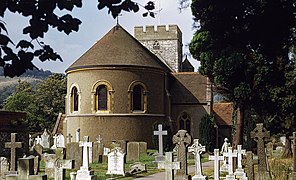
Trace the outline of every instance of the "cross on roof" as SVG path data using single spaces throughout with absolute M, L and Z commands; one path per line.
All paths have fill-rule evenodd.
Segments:
M 82 168 L 86 169 L 87 170 L 88 170 L 89 164 L 88 149 L 90 147 L 92 147 L 92 142 L 88 142 L 89 138 L 88 136 L 84 136 L 84 141 L 80 141 L 79 143 L 79 147 L 83 147 L 83 163 Z
M 167 131 L 163 131 L 162 128 L 162 124 L 159 124 L 158 127 L 158 131 L 154 131 L 154 133 L 153 131 L 154 135 L 158 135 L 159 147 L 159 155 L 163 155 L 163 135 L 167 135 Z
M 22 148 L 22 142 L 16 142 L 16 137 L 17 133 L 11 133 L 11 142 L 5 142 L 5 148 L 10 148 L 11 150 L 11 159 L 10 157 L 11 161 L 11 166 L 10 170 L 12 171 L 16 171 L 16 149 L 18 148 Z
M 181 163 L 179 162 L 173 162 L 173 153 L 171 152 L 166 152 L 165 155 L 165 161 L 162 161 L 158 162 L 158 169 L 165 169 L 165 180 L 170 180 L 174 179 L 173 177 L 174 175 L 173 170 L 180 169 Z
M 224 157 L 223 156 L 219 156 L 219 149 L 214 149 L 214 154 L 213 156 L 209 156 L 209 160 L 213 160 L 214 162 L 214 180 L 219 180 L 219 161 L 225 160 L 224 159 Z

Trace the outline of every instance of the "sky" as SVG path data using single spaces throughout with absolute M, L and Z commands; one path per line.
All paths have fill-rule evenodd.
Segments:
M 74 11 L 70 13 L 73 17 L 80 19 L 82 23 L 78 32 L 74 32 L 68 35 L 51 28 L 42 41 L 46 44 L 50 44 L 55 51 L 61 55 L 63 62 L 57 61 L 51 61 L 41 62 L 37 60 L 34 60 L 34 64 L 39 68 L 59 73 L 64 73 L 66 69 L 90 48 L 94 44 L 106 34 L 118 22 L 108 13 L 107 9 L 101 10 L 97 9 L 97 0 L 83 0 L 83 7 L 74 9 Z M 184 9 L 180 12 L 179 8 L 179 0 L 155 0 L 156 10 L 161 9 L 160 13 L 157 14 L 155 18 L 147 17 L 146 18 L 142 17 L 143 10 L 137 13 L 133 13 L 123 12 L 119 19 L 119 24 L 131 34 L 134 35 L 134 26 L 157 25 L 177 24 L 183 33 L 183 53 L 189 53 L 188 46 L 187 46 L 190 42 L 194 33 L 193 24 L 193 19 L 190 8 Z M 16 14 L 6 13 L 4 20 L 7 25 L 8 31 L 12 41 L 17 43 L 21 38 L 29 40 L 27 36 L 22 35 L 22 29 L 28 25 L 28 20 L 20 15 Z M 196 70 L 200 63 L 190 57 L 189 58 Z M 135 0 L 135 2 L 144 5 L 149 1 L 147 0 Z M 69 13 L 69 11 L 61 11 L 62 14 Z

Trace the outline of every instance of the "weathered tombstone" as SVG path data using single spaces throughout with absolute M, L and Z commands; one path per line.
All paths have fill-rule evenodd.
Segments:
M 139 142 L 139 150 L 140 154 L 147 154 L 147 142 Z
M 73 137 L 70 132 L 67 136 L 67 143 L 71 143 L 72 141 L 72 137 Z
M 47 131 L 47 130 L 46 128 L 41 136 L 41 144 L 43 147 L 44 148 L 50 148 L 50 146 L 49 137 L 50 137 Z
M 31 155 L 26 158 L 32 158 L 34 161 L 34 175 L 38 174 L 39 170 L 40 160 L 39 156 L 35 156 Z
M 71 143 L 66 144 L 66 159 L 69 160 L 74 160 L 75 162 L 74 168 L 76 169 L 76 170 L 80 168 L 82 164 L 82 148 L 79 147 L 79 143 L 75 142 L 71 142 Z
M 147 169 L 146 164 L 139 162 L 137 162 L 135 163 L 131 165 L 130 166 L 130 170 L 124 174 L 127 176 L 128 176 L 144 172 L 147 172 Z
M 10 158 L 10 171 L 16 171 L 17 152 L 16 151 L 17 148 L 22 148 L 22 142 L 16 142 L 16 137 L 17 133 L 11 133 L 11 142 L 6 142 L 5 144 L 5 148 L 9 148 L 11 149 Z
M 119 144 L 120 149 L 121 147 L 122 152 L 126 154 L 127 152 L 127 145 L 128 141 L 124 140 L 116 140 L 116 143 Z
M 6 171 L 7 173 L 9 170 L 9 162 L 7 158 L 5 157 L 0 157 L 0 178 L 1 180 L 5 180 Z
M 125 176 L 124 169 L 124 155 L 125 155 L 119 147 L 115 147 L 115 148 L 111 150 L 111 151 L 108 155 L 108 167 L 107 174 L 114 174 L 121 175 Z
M 92 147 L 92 142 L 88 142 L 89 138 L 88 136 L 84 136 L 84 141 L 80 141 L 79 144 L 79 146 L 83 148 L 83 152 L 82 163 L 83 161 L 82 165 L 78 171 L 77 170 L 76 180 L 93 180 L 98 178 L 94 175 L 94 171 L 90 170 L 89 169 L 89 163 L 88 148 L 91 147 Z
M 111 151 L 111 149 L 109 148 L 104 147 L 103 150 L 103 160 L 101 160 L 105 163 L 106 162 L 107 164 L 108 160 L 108 155 Z
M 236 157 L 237 157 L 237 152 L 236 150 L 232 151 L 232 147 L 228 147 L 228 152 L 225 152 L 224 151 L 223 156 L 228 158 L 228 166 L 229 164 L 228 171 L 228 175 L 226 175 L 226 180 L 233 180 L 235 179 L 235 175 L 233 173 L 233 158 Z
M 214 162 L 214 180 L 219 180 L 219 169 L 220 169 L 219 167 L 220 161 L 224 160 L 224 157 L 223 156 L 219 156 L 219 149 L 214 149 L 214 154 L 213 156 L 209 156 L 209 160 L 213 160 Z
M 44 155 L 45 169 L 45 174 L 47 174 L 48 178 L 54 178 L 55 174 L 55 162 L 57 158 L 56 159 L 56 154 L 49 154 L 45 153 Z
M 53 148 L 53 150 L 57 148 L 57 137 L 58 139 L 57 135 L 55 135 L 51 138 L 53 138 L 53 144 L 51 148 L 52 150 Z
M 54 180 L 64 180 L 65 178 L 65 173 L 66 169 L 73 169 L 74 167 L 74 160 L 69 160 L 57 159 L 55 162 L 55 175 Z
M 77 129 L 76 130 L 76 142 L 78 142 L 79 144 L 80 140 L 80 128 L 79 128 Z
M 158 162 L 158 169 L 165 169 L 165 180 L 174 180 L 174 174 L 173 170 L 179 170 L 181 166 L 181 162 L 173 162 L 173 153 L 171 152 L 166 152 L 165 155 L 165 160 L 163 161 Z
M 237 168 L 235 172 L 234 173 L 235 176 L 238 177 L 242 177 L 246 176 L 244 170 L 242 166 L 242 156 L 246 154 L 246 150 L 242 149 L 242 145 L 237 145 Z
M 128 142 L 127 145 L 127 161 L 139 161 L 140 157 L 140 153 L 139 142 Z
M 293 150 L 293 169 L 292 173 L 289 174 L 289 180 L 295 180 L 296 178 L 296 132 L 293 132 L 293 136 L 288 137 L 290 138 L 293 145 L 292 152 Z
M 65 148 L 65 139 L 63 135 L 64 134 L 58 134 L 56 142 L 56 147 L 59 148 Z
M 34 154 L 35 155 L 41 157 L 43 153 L 43 147 L 39 144 L 35 144 L 33 148 Z
M 159 124 L 158 127 L 158 131 L 153 131 L 154 135 L 157 135 L 158 137 L 158 156 L 156 156 L 156 161 L 163 160 L 164 156 L 163 158 L 163 136 L 166 135 L 167 135 L 167 131 L 163 131 L 162 126 L 162 124 Z
M 191 137 L 187 132 L 186 130 L 179 130 L 173 137 L 173 143 L 176 144 L 177 150 L 177 161 L 181 162 L 181 167 L 178 171 L 177 169 L 176 179 L 179 180 L 179 179 L 181 180 L 188 179 L 187 168 L 187 148 L 191 143 Z
M 188 152 L 194 153 L 193 154 L 195 157 L 195 174 L 192 178 L 192 180 L 206 180 L 206 176 L 203 176 L 202 173 L 202 169 L 200 155 L 203 152 L 205 152 L 205 146 L 203 146 L 199 143 L 199 139 L 194 139 L 194 141 L 193 145 L 188 148 Z
M 101 163 L 103 161 L 103 157 L 104 145 L 103 145 L 101 136 L 100 135 L 96 138 L 96 142 L 93 143 L 93 162 L 97 162 Z
M 40 136 L 37 136 L 35 139 L 35 144 L 39 144 L 42 145 L 42 138 L 41 140 Z
M 268 171 L 267 160 L 264 144 L 264 142 L 267 140 L 265 139 L 270 137 L 270 132 L 268 131 L 264 128 L 262 123 L 258 123 L 260 124 L 257 124 L 255 129 L 250 133 L 252 139 L 253 138 L 257 143 L 257 148 L 258 162 L 259 162 L 258 166 L 258 170 L 259 176 L 267 179 L 270 178 L 270 175 Z
M 253 180 L 255 179 L 254 172 L 254 165 L 257 164 L 258 164 L 258 159 L 255 160 L 253 157 L 253 155 L 252 151 L 247 151 L 246 154 L 246 159 L 243 159 L 242 162 L 245 166 L 247 166 L 246 170 L 247 174 L 248 180 Z

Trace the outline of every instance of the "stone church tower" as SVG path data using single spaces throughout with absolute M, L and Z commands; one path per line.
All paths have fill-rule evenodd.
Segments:
M 148 26 L 144 27 L 140 26 L 136 26 L 134 29 L 134 35 L 136 39 L 152 52 L 157 55 L 159 59 L 160 59 L 170 67 L 173 71 L 173 72 L 177 72 L 181 71 L 182 67 L 181 68 L 182 60 L 182 34 L 180 30 L 177 25 L 161 25 L 159 26 Z

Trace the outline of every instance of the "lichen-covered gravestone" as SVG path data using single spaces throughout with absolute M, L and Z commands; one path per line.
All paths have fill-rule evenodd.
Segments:
M 181 169 L 177 170 L 176 176 L 176 180 L 183 180 L 188 179 L 187 168 L 187 148 L 191 143 L 191 137 L 187 132 L 186 130 L 179 130 L 173 137 L 173 142 L 176 146 L 177 152 L 177 161 L 181 162 Z
M 75 162 L 74 169 L 76 169 L 76 170 L 80 168 L 82 164 L 82 148 L 79 147 L 79 143 L 75 142 L 71 142 L 71 143 L 66 144 L 66 159 L 70 160 L 74 160 Z
M 194 139 L 194 141 L 193 145 L 188 148 L 188 152 L 190 152 L 194 154 L 195 158 L 195 174 L 192 178 L 192 180 L 205 180 L 206 178 L 206 176 L 203 176 L 202 173 L 202 169 L 200 155 L 203 152 L 205 152 L 205 146 L 203 146 L 200 144 L 199 143 L 199 139 Z
M 251 138 L 253 138 L 257 143 L 257 147 L 258 163 L 258 176 L 262 177 L 267 179 L 270 178 L 270 175 L 268 171 L 267 158 L 265 150 L 265 147 L 264 142 L 268 139 L 266 138 L 270 138 L 270 132 L 268 131 L 264 128 L 262 123 L 258 123 L 260 124 L 257 124 L 255 129 L 251 132 Z
M 11 142 L 6 142 L 5 144 L 5 148 L 9 148 L 11 149 L 10 158 L 10 171 L 16 171 L 16 166 L 17 162 L 16 164 L 17 159 L 16 154 L 16 149 L 21 148 L 22 148 L 22 142 L 16 142 L 16 139 L 17 133 L 11 133 Z
M 165 169 L 165 180 L 174 180 L 174 172 L 172 171 L 180 169 L 181 163 L 179 162 L 173 162 L 173 153 L 171 152 L 166 152 L 165 155 L 165 160 L 163 161 L 158 162 L 158 169 Z
M 243 159 L 242 162 L 245 166 L 247 166 L 246 170 L 247 174 L 248 180 L 253 180 L 255 179 L 254 172 L 254 165 L 257 164 L 258 164 L 258 159 L 255 160 L 253 157 L 253 155 L 252 151 L 247 151 L 246 154 L 246 159 Z

